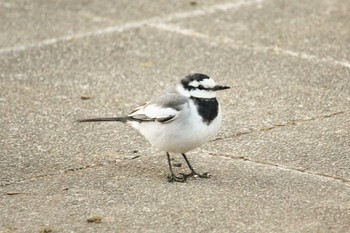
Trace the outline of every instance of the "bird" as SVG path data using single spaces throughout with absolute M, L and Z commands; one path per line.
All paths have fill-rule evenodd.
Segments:
M 222 111 L 219 103 L 216 97 L 216 92 L 222 90 L 229 89 L 229 86 L 217 85 L 214 80 L 207 75 L 199 73 L 193 73 L 184 77 L 180 81 L 171 87 L 166 89 L 154 99 L 135 109 L 129 114 L 125 116 L 98 118 L 81 119 L 77 122 L 103 122 L 107 121 L 112 122 L 116 121 L 128 124 L 137 130 L 155 147 L 165 152 L 167 159 L 170 172 L 167 177 L 168 182 L 185 182 L 189 177 L 200 178 L 210 178 L 209 172 L 197 173 L 187 158 L 186 153 L 204 144 L 215 137 L 220 129 L 222 118 Z M 183 173 L 175 174 L 172 167 L 170 153 L 180 153 L 183 157 L 191 173 Z

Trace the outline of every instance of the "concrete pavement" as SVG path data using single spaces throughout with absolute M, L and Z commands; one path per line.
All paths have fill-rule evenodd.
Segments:
M 266 0 L 197 1 L 58 1 L 12 1 L 0 0 L 0 117 L 1 121 L 0 136 L 0 232 L 294 232 L 350 232 L 350 55 L 349 40 L 350 2 L 334 0 L 306 1 Z M 214 177 L 203 180 L 190 180 L 186 183 L 170 184 L 166 182 L 167 166 L 165 154 L 153 148 L 136 132 L 126 125 L 110 123 L 94 124 L 79 124 L 74 121 L 78 118 L 126 114 L 135 107 L 153 97 L 161 90 L 191 72 L 200 72 L 210 75 L 218 82 L 233 87 L 228 91 L 219 94 L 219 99 L 224 109 L 224 120 L 222 129 L 216 140 L 188 154 L 197 170 L 210 172 Z M 100 223 L 86 221 L 93 216 L 101 219 Z

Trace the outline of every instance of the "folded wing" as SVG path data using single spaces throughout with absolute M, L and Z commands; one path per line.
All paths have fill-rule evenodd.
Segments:
M 145 104 L 145 105 L 135 109 L 135 110 L 128 115 L 128 120 L 140 121 L 141 122 L 150 121 L 154 121 L 164 123 L 168 123 L 174 120 L 178 115 L 183 108 L 183 107 L 187 102 L 187 98 L 174 91 L 169 91 L 168 91 L 159 96 L 156 100 L 150 102 Z

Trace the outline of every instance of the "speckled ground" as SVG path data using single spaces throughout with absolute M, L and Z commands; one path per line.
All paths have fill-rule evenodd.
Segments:
M 39 1 L 0 0 L 0 208 L 0 232 L 350 232 L 350 46 L 350 2 L 338 0 L 289 1 L 285 0 L 181 1 L 176 0 L 142 1 L 102 1 L 85 0 Z M 231 90 L 220 93 L 218 98 L 224 110 L 224 120 L 222 130 L 215 140 L 187 155 L 198 170 L 211 172 L 212 179 L 189 180 L 185 183 L 166 183 L 167 163 L 164 153 L 153 148 L 132 128 L 119 123 L 77 124 L 76 118 L 122 115 L 155 96 L 160 91 L 191 72 L 200 72 L 212 76 L 218 83 L 231 86 Z M 183 162 L 179 155 L 174 162 Z M 184 165 L 176 170 L 183 171 Z

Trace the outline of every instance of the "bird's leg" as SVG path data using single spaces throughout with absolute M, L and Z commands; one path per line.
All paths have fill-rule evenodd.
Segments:
M 170 157 L 169 153 L 167 151 L 166 153 L 168 161 L 169 169 L 170 173 L 167 177 L 168 182 L 185 182 L 186 180 L 187 179 L 183 176 L 179 177 L 181 176 L 176 176 L 173 171 L 172 168 Z
M 208 172 L 205 172 L 201 174 L 197 173 L 194 169 L 190 163 L 188 159 L 184 153 L 182 153 L 182 155 L 186 162 L 188 166 L 191 171 L 191 173 L 187 174 L 181 173 L 186 180 L 188 177 L 201 178 L 210 178 L 210 176 Z

